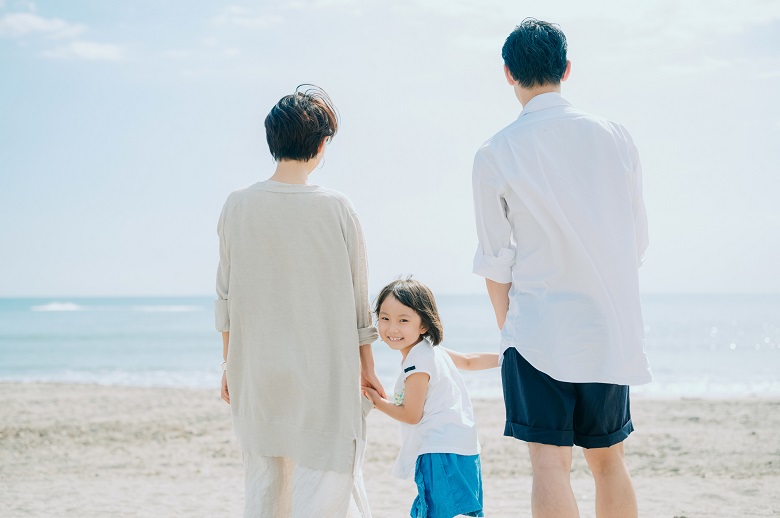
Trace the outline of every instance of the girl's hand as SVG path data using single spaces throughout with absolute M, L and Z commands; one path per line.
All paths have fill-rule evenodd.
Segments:
M 230 404 L 230 400 L 227 381 L 226 374 L 226 372 L 223 372 L 221 383 L 221 397 L 226 403 Z
M 361 370 L 361 386 L 365 388 L 367 387 L 375 390 L 381 398 L 387 398 L 386 393 L 381 383 L 375 373 L 373 369 L 368 372 Z
M 363 386 L 362 389 L 364 394 L 369 401 L 376 406 L 377 402 L 382 399 L 381 395 L 373 388 L 367 386 Z

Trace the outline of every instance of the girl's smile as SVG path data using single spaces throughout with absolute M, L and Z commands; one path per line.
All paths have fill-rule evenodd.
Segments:
M 401 352 L 404 358 L 410 349 L 421 341 L 422 336 L 428 330 L 423 326 L 421 317 L 414 310 L 403 304 L 390 294 L 382 303 L 379 309 L 379 333 L 383 341 L 393 349 Z

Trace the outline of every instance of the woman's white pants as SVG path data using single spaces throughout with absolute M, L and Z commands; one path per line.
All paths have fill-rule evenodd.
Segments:
M 268 457 L 244 454 L 244 464 L 246 472 L 246 501 L 244 518 L 371 518 L 360 468 L 347 473 L 317 470 L 298 465 L 291 459 L 284 457 Z

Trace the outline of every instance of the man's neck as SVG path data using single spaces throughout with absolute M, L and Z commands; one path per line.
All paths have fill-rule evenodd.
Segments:
M 527 88 L 522 87 L 519 83 L 515 83 L 514 88 L 515 94 L 517 98 L 523 106 L 526 106 L 528 102 L 535 97 L 542 94 L 554 92 L 560 94 L 561 92 L 561 84 L 548 84 Z

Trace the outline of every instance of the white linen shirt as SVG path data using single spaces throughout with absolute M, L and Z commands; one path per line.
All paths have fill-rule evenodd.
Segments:
M 501 334 L 501 360 L 506 349 L 514 346 L 535 368 L 560 381 L 642 384 L 652 380 L 644 348 L 644 331 L 639 297 L 638 270 L 648 243 L 647 218 L 642 196 L 641 168 L 638 153 L 628 132 L 620 125 L 579 111 L 557 93 L 545 93 L 529 100 L 517 120 L 488 140 L 476 153 L 473 169 L 473 192 L 479 245 L 474 260 L 474 273 L 499 283 L 511 283 L 509 312 Z

